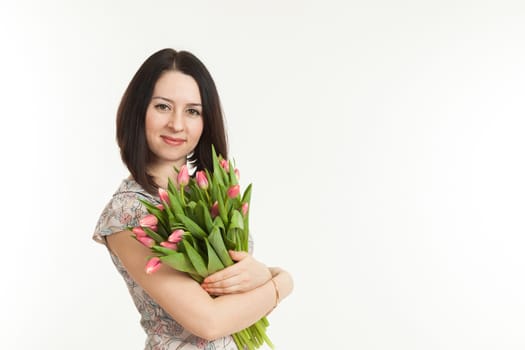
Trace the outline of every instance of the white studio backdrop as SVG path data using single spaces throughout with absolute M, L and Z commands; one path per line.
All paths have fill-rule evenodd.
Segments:
M 3 240 L 0 327 L 1 349 L 142 349 L 144 337 L 128 292 L 103 247 L 90 240 L 97 217 L 123 177 L 128 176 L 116 149 L 114 119 L 119 99 L 136 69 L 151 53 L 165 47 L 190 50 L 204 61 L 215 79 L 222 99 L 230 138 L 230 150 L 242 172 L 244 185 L 253 181 L 252 220 L 256 259 L 291 270 L 297 288 L 271 316 L 269 334 L 279 349 L 430 349 L 525 349 L 525 263 L 524 186 L 525 6 L 522 1 L 296 1 L 2 1 L 0 7 L 0 71 Z

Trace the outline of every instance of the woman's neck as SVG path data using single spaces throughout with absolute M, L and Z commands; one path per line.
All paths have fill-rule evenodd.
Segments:
M 183 164 L 177 165 L 179 164 L 153 164 L 148 167 L 148 173 L 152 176 L 155 183 L 161 188 L 166 189 L 168 185 L 168 178 L 175 180 L 177 176 L 177 171 L 176 173 L 175 168 L 179 169 Z

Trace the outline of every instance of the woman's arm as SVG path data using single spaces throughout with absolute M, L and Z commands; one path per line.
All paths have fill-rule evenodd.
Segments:
M 276 303 L 276 294 L 274 284 L 270 280 L 256 288 L 246 292 L 221 296 L 213 298 L 195 281 L 186 274 L 175 270 L 167 266 L 163 266 L 153 274 L 147 275 L 144 270 L 146 261 L 151 255 L 150 250 L 131 237 L 132 233 L 128 231 L 124 231 L 107 236 L 108 245 L 112 252 L 117 255 L 131 277 L 167 312 L 188 331 L 198 336 L 209 340 L 232 334 L 249 326 L 271 311 Z M 274 278 L 281 300 L 290 294 L 294 285 L 289 274 L 277 274 Z
M 270 269 L 260 262 L 253 258 L 253 256 L 244 251 L 230 251 L 229 253 L 235 264 L 212 274 L 205 278 L 201 286 L 211 295 L 222 295 L 236 293 L 246 292 L 256 288 L 268 282 L 273 277 Z

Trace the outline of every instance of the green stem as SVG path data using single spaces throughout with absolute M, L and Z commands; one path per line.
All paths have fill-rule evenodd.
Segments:
M 238 349 L 242 350 L 243 348 L 243 347 L 242 343 L 238 334 L 236 333 L 237 334 L 233 334 L 232 337 L 233 338 L 236 345 Z
M 180 185 L 179 188 L 179 194 L 181 201 L 182 206 L 184 207 L 186 205 L 185 201 L 184 190 L 184 185 Z
M 238 346 L 240 350 L 245 350 L 247 346 L 248 350 L 254 350 L 256 349 L 254 345 L 252 343 L 250 337 L 247 333 L 246 329 L 244 329 L 234 334 L 234 336 L 238 336 L 240 346 Z
M 258 330 L 260 335 L 271 349 L 274 349 L 274 345 L 266 334 L 265 328 L 262 322 L 259 321 L 254 324 L 255 326 Z
M 208 202 L 208 205 L 211 207 L 213 204 L 211 200 L 210 196 L 208 192 L 208 190 L 204 191 L 205 194 Z

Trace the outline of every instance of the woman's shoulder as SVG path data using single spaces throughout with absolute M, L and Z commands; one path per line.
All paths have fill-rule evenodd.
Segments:
M 129 196 L 142 197 L 147 198 L 151 200 L 156 200 L 154 196 L 149 193 L 138 183 L 130 176 L 124 179 L 123 179 L 118 188 L 113 195 L 113 198 L 120 196 Z
M 141 202 L 143 200 L 154 203 L 158 201 L 155 197 L 150 194 L 132 178 L 128 177 L 122 181 L 103 210 L 97 222 L 93 238 L 98 242 L 105 243 L 103 237 L 119 231 L 125 230 L 133 226 L 137 226 L 140 218 L 147 214 L 147 210 Z

